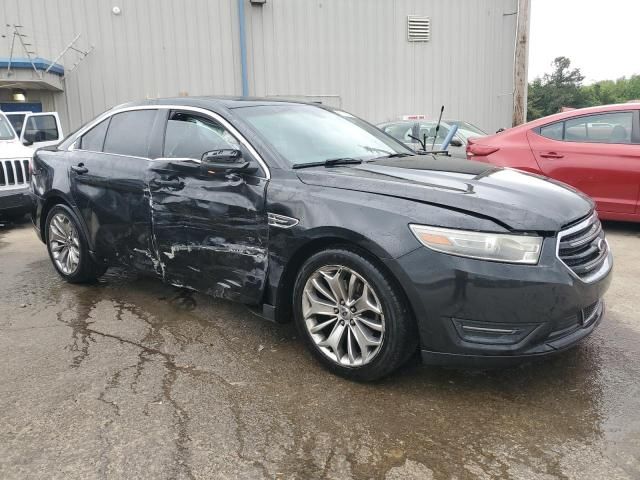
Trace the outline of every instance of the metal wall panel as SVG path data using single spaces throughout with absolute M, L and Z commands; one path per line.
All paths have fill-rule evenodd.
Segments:
M 336 105 L 374 122 L 386 121 L 411 112 L 436 116 L 441 104 L 446 105 L 446 117 L 461 117 L 491 131 L 510 125 L 512 109 L 513 71 L 517 0 L 269 0 L 262 6 L 253 6 L 245 0 L 249 90 L 253 96 L 291 96 Z M 162 96 L 241 93 L 241 81 L 237 0 L 1 0 L 0 11 L 4 24 L 20 23 L 38 55 L 52 60 L 77 33 L 81 33 L 79 47 L 96 49 L 66 77 L 65 94 L 53 97 L 67 129 L 77 127 L 107 108 L 134 99 Z M 407 42 L 406 20 L 408 15 L 425 15 L 431 18 L 431 42 Z M 8 55 L 10 35 L 0 41 L 0 56 Z M 62 61 L 68 70 L 75 61 L 75 55 L 69 52 Z M 114 5 L 121 7 L 121 15 L 111 13 Z
M 77 34 L 82 34 L 77 44 L 82 50 L 94 45 L 94 50 L 65 79 L 65 94 L 56 96 L 56 107 L 62 116 L 66 129 L 74 129 L 108 108 L 127 101 L 149 97 L 206 94 L 235 95 L 240 93 L 240 77 L 238 39 L 238 23 L 236 1 L 230 0 L 1 0 L 0 7 L 3 33 L 7 34 L 6 38 L 0 38 L 0 56 L 9 56 L 11 34 L 4 24 L 20 24 L 38 56 L 53 60 Z M 77 56 L 69 51 L 61 62 L 68 69 L 75 63 Z M 121 15 L 113 15 L 112 8 L 116 5 L 121 9 Z M 25 56 L 18 48 L 14 55 Z
M 247 7 L 247 31 L 249 50 L 249 81 L 251 93 L 260 96 L 289 96 L 327 101 L 374 122 L 393 120 L 404 114 L 419 113 L 436 116 L 441 104 L 445 105 L 446 117 L 466 119 L 490 131 L 510 126 L 512 110 L 513 70 L 517 1 L 513 0 L 269 0 L 262 6 Z M 417 43 L 407 41 L 406 21 L 408 15 L 424 15 L 432 18 L 431 42 Z

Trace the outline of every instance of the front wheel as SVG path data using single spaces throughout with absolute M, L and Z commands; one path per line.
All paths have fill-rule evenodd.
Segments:
M 90 255 L 87 241 L 75 214 L 68 206 L 60 204 L 52 208 L 46 218 L 46 242 L 50 258 L 57 272 L 67 281 L 71 283 L 81 283 L 95 280 L 105 272 L 106 266 L 96 263 Z
M 376 265 L 356 251 L 349 248 L 337 248 L 317 253 L 307 260 L 299 272 L 294 290 L 294 313 L 297 327 L 313 354 L 331 371 L 345 377 L 357 380 L 369 381 L 381 378 L 397 369 L 414 353 L 417 345 L 414 320 L 401 292 L 389 276 Z

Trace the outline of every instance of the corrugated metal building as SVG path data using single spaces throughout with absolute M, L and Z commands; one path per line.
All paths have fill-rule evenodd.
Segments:
M 41 102 L 43 110 L 58 110 L 67 129 L 74 129 L 109 107 L 134 99 L 163 96 L 216 94 L 221 95 L 242 95 L 244 84 L 250 96 L 296 97 L 340 107 L 375 123 L 395 119 L 404 114 L 423 113 L 435 117 L 441 104 L 446 105 L 446 117 L 466 119 L 490 131 L 511 125 L 514 84 L 514 56 L 518 0 L 263 0 L 168 0 L 1 0 L 0 9 L 5 38 L 0 39 L 0 55 L 5 61 L 0 71 L 0 104 L 11 102 L 16 88 L 26 89 L 27 102 Z M 7 70 L 6 58 L 27 57 L 26 49 L 31 56 L 53 61 L 64 51 L 57 63 L 65 68 L 64 75 L 27 68 Z M 430 24 L 429 41 L 409 41 L 407 24 L 409 15 L 428 17 Z M 240 23 L 243 9 L 246 49 L 242 48 Z M 246 68 L 242 67 L 243 49 L 246 53 Z

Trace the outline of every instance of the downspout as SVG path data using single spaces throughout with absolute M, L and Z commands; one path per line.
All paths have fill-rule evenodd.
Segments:
M 244 0 L 237 0 L 238 8 L 240 50 L 241 71 L 242 89 L 242 96 L 247 97 L 249 92 L 248 83 L 247 56 L 245 21 L 245 15 Z

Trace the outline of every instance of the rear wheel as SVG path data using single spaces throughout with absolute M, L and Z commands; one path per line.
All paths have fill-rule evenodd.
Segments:
M 65 205 L 59 204 L 52 208 L 48 214 L 46 221 L 46 239 L 49 255 L 56 270 L 65 280 L 71 283 L 79 283 L 93 281 L 106 271 L 106 266 L 96 263 L 89 253 L 88 244 L 76 216 L 72 210 Z
M 299 273 L 294 290 L 294 313 L 297 326 L 313 354 L 331 371 L 348 378 L 365 381 L 378 379 L 390 373 L 403 364 L 416 349 L 415 323 L 403 296 L 390 277 L 371 261 L 350 248 L 337 248 L 316 253 L 304 264 Z

